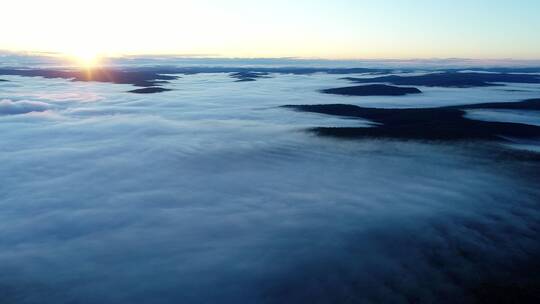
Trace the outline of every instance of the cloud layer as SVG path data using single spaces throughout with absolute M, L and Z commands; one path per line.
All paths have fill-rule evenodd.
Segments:
M 465 303 L 486 292 L 493 297 L 495 290 L 511 290 L 514 283 L 524 287 L 538 270 L 540 209 L 538 205 L 540 164 L 525 153 L 486 143 L 433 144 L 424 142 L 375 140 L 343 141 L 313 136 L 302 130 L 314 126 L 359 125 L 357 120 L 287 110 L 278 106 L 286 104 L 351 103 L 395 107 L 460 104 L 466 96 L 471 103 L 534 98 L 540 90 L 532 85 L 512 85 L 508 88 L 529 90 L 511 93 L 495 87 L 467 89 L 425 88 L 423 96 L 353 98 L 318 93 L 320 89 L 348 84 L 337 75 L 279 75 L 250 82 L 233 82 L 226 73 L 187 75 L 168 84 L 172 91 L 148 95 L 126 93 L 130 85 L 9 76 L 10 86 L 1 83 L 0 150 L 0 302 L 32 304 L 201 303 L 443 303 L 449 299 Z M 35 119 L 31 111 L 51 115 L 51 119 Z
M 26 101 L 28 100 L 13 101 L 9 99 L 2 99 L 0 102 L 0 115 L 8 115 L 23 114 L 33 112 L 41 112 L 45 111 L 50 108 L 50 104 L 42 102 L 36 101 Z

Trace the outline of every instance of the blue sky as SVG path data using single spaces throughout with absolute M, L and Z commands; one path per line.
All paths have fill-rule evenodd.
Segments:
M 76 55 L 109 54 L 187 54 L 235 57 L 293 57 L 353 59 L 362 58 L 433 58 L 450 57 L 540 59 L 540 19 L 537 15 L 540 10 L 540 1 L 530 0 L 503 1 L 471 0 L 438 1 L 418 0 L 389 0 L 385 1 L 339 0 L 330 1 L 310 0 L 284 1 L 210 0 L 188 1 L 158 0 L 150 2 L 137 0 L 95 1 L 73 0 L 17 0 L 2 4 L 3 17 L 0 21 L 0 49 L 20 51 L 50 51 Z

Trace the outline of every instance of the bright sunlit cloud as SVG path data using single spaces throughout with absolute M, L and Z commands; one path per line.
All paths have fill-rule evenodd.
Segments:
M 237 57 L 377 58 L 416 58 L 455 57 L 537 59 L 540 55 L 540 39 L 532 39 L 540 30 L 540 19 L 535 15 L 540 9 L 540 2 L 533 0 L 504 1 L 500 0 L 459 0 L 455 1 L 401 0 L 374 1 L 344 0 L 329 1 L 317 0 L 287 1 L 283 0 L 261 1 L 233 0 L 157 0 L 150 3 L 140 0 L 49 0 L 20 0 L 3 2 L 0 23 L 0 50 L 57 52 L 80 58 L 80 63 L 93 64 L 100 55 L 168 54 Z

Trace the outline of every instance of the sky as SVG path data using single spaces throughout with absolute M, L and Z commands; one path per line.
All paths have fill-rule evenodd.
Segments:
M 315 0 L 287 1 L 283 0 L 259 1 L 237 0 L 199 0 L 195 1 L 165 0 L 144 1 L 140 0 L 48 0 L 3 0 L 0 22 L 0 51 L 51 52 L 77 56 L 158 54 L 213 57 L 288 57 L 333 59 L 420 58 L 467 58 L 490 59 L 499 58 L 540 59 L 540 19 L 537 15 L 540 10 L 540 0 L 456 0 L 452 1 L 424 0 L 388 0 L 384 1 L 342 0 L 327 1 Z

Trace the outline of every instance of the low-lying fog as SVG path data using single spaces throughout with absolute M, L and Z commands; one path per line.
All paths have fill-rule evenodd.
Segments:
M 341 140 L 321 137 L 305 132 L 305 128 L 325 126 L 370 126 L 370 122 L 287 110 L 280 105 L 342 103 L 374 107 L 425 107 L 540 98 L 540 85 L 527 84 L 474 88 L 452 88 L 418 87 L 424 94 L 399 97 L 346 97 L 318 93 L 322 89 L 349 85 L 340 75 L 317 74 L 311 75 L 271 74 L 272 78 L 237 83 L 226 74 L 183 75 L 166 86 L 173 91 L 143 95 L 127 93 L 133 86 L 2 75 L 0 84 L 0 208 L 0 303 L 367 303 L 435 303 L 476 301 L 519 283 L 538 267 L 540 217 L 539 161 L 528 152 L 496 143 L 470 142 L 445 143 L 377 140 Z M 506 121 L 500 111 L 470 111 L 470 118 Z M 509 112 L 509 121 L 540 124 L 540 116 Z

